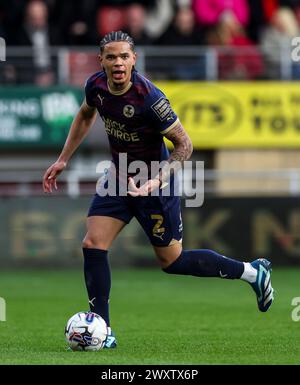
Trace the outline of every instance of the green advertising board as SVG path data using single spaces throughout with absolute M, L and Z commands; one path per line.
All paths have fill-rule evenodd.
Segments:
M 64 143 L 72 121 L 80 106 L 84 97 L 83 90 L 69 87 L 53 87 L 49 88 L 27 87 L 0 87 L 0 148 L 24 147 L 55 147 Z

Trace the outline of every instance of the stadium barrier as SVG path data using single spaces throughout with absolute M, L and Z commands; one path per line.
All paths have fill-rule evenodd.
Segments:
M 282 265 L 300 264 L 300 210 L 298 198 L 262 198 L 206 198 L 202 207 L 190 209 L 183 206 L 184 247 L 188 249 L 195 248 L 211 248 L 225 255 L 245 260 L 263 256 L 271 259 L 275 264 Z M 59 196 L 55 197 L 15 198 L 0 199 L 0 212 L 2 213 L 0 221 L 0 263 L 1 267 L 45 265 L 77 267 L 82 266 L 81 247 L 81 241 L 85 232 L 85 218 L 91 197 L 80 197 L 76 199 L 71 199 L 67 197 Z M 120 234 L 110 252 L 111 263 L 115 266 L 157 266 L 152 249 L 143 231 L 135 219 Z
M 263 80 L 277 79 L 282 80 L 300 80 L 299 48 L 279 41 L 277 45 L 259 46 L 197 46 L 137 46 L 138 60 L 136 66 L 139 71 L 152 79 L 183 80 Z M 41 67 L 39 51 L 27 46 L 7 47 L 2 45 L 2 49 L 6 51 L 6 62 L 0 66 L 0 84 L 29 84 L 45 82 L 45 78 L 41 80 L 40 75 L 45 73 L 49 75 L 47 82 L 62 84 L 83 85 L 88 76 L 92 73 L 98 71 L 100 67 L 98 57 L 99 50 L 97 46 L 88 47 L 82 46 L 78 47 L 54 46 L 50 47 L 46 53 L 47 63 Z

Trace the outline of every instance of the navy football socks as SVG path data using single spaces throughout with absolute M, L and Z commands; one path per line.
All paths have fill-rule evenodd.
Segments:
M 90 248 L 83 248 L 84 262 L 84 272 L 85 282 L 88 293 L 90 307 L 90 311 L 97 313 L 105 320 L 108 326 L 110 325 L 109 318 L 109 296 L 111 285 L 111 276 L 107 250 L 94 249 Z
M 201 277 L 219 277 L 229 279 L 237 279 L 241 277 L 244 271 L 244 263 L 228 258 L 208 249 L 202 249 L 198 250 L 183 250 L 181 254 L 173 263 L 162 270 L 169 274 L 189 275 Z M 107 251 L 98 249 L 83 248 L 84 262 L 84 274 L 86 286 L 88 293 L 90 307 L 90 311 L 97 313 L 104 318 L 108 326 L 110 325 L 109 314 L 109 296 L 111 285 L 111 277 Z
M 169 274 L 189 275 L 201 277 L 219 277 L 229 279 L 236 279 L 240 278 L 244 271 L 244 263 L 223 256 L 211 250 L 205 249 L 198 250 L 183 250 L 180 256 L 170 265 L 162 270 Z

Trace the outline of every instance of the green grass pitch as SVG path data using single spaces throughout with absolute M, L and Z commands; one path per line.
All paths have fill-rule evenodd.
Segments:
M 88 310 L 82 271 L 73 270 L 48 271 L 42 270 L 0 272 L 0 296 L 6 300 L 6 322 L 0 322 L 0 364 L 103 364 L 107 365 L 120 364 L 257 364 L 300 364 L 300 323 L 292 320 L 292 298 L 300 296 L 300 270 L 296 268 L 292 269 L 275 268 L 272 277 L 272 282 L 275 289 L 275 301 L 268 313 L 261 313 L 257 310 L 255 294 L 248 284 L 242 281 L 232 281 L 213 278 L 202 278 L 166 275 L 158 270 L 112 270 L 113 285 L 111 295 L 111 321 L 118 340 L 118 348 L 93 352 L 77 352 L 67 351 L 64 336 L 64 327 L 68 318 L 78 311 Z

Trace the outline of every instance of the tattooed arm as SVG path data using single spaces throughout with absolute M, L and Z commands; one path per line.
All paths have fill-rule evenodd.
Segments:
M 170 130 L 165 136 L 169 140 L 173 143 L 174 149 L 171 154 L 167 162 L 168 162 L 162 169 L 160 175 L 160 179 L 162 183 L 169 175 L 171 170 L 177 171 L 176 166 L 180 168 L 182 162 L 189 159 L 193 151 L 193 146 L 190 138 L 179 120 L 175 127 Z M 169 166 L 173 166 L 172 168 Z
M 170 131 L 165 134 L 165 137 L 173 143 L 174 149 L 168 159 L 163 166 L 158 175 L 151 179 L 144 185 L 139 188 L 137 188 L 132 178 L 129 178 L 129 187 L 130 189 L 129 194 L 133 196 L 146 195 L 150 193 L 154 190 L 160 187 L 168 180 L 170 175 L 177 172 L 181 167 L 183 162 L 189 159 L 193 151 L 192 143 L 187 133 L 179 121 Z
M 193 146 L 191 140 L 186 131 L 181 124 L 179 120 L 175 127 L 170 130 L 165 136 L 169 140 L 173 143 L 174 149 L 168 161 L 170 163 L 173 161 L 179 161 L 181 162 L 189 159 L 193 151 Z

